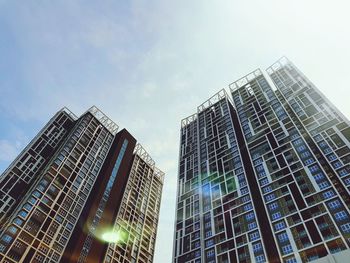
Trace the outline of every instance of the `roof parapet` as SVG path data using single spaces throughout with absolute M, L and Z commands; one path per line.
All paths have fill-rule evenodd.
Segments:
M 229 86 L 231 93 L 244 86 L 249 83 L 249 82 L 253 80 L 263 74 L 259 67 L 258 69 L 257 69 L 243 77 L 234 82 L 230 84 L 229 85 Z
M 191 123 L 197 119 L 197 113 L 193 114 L 181 120 L 181 128 L 183 128 Z
M 228 98 L 228 97 L 227 93 L 225 89 L 223 89 L 221 90 L 215 94 L 210 98 L 201 104 L 201 105 L 197 107 L 197 112 L 198 114 L 205 110 L 206 109 L 210 107 L 224 98 Z
M 68 114 L 74 121 L 78 119 L 78 117 L 71 111 L 66 107 L 64 107 L 58 112 L 64 112 Z
M 134 154 L 138 155 L 142 160 L 146 162 L 146 164 L 150 166 L 153 171 L 153 175 L 155 175 L 163 184 L 164 180 L 165 173 L 155 166 L 155 162 L 149 154 L 143 147 L 140 143 L 137 143 L 134 150 Z
M 285 56 L 283 56 L 274 63 L 269 67 L 266 70 L 266 72 L 270 75 L 279 70 L 283 67 L 287 65 L 288 65 L 292 64 L 290 60 Z
M 134 150 L 134 154 L 138 155 L 141 159 L 145 161 L 147 164 L 153 168 L 155 167 L 155 162 L 151 157 L 147 151 L 145 150 L 141 144 L 137 143 Z
M 156 166 L 154 170 L 154 175 L 163 183 L 164 183 L 164 179 L 165 173 L 158 168 Z
M 87 112 L 89 112 L 96 118 L 97 118 L 100 123 L 109 131 L 114 135 L 116 134 L 119 128 L 119 126 L 114 122 L 105 114 L 98 108 L 96 106 L 92 106 Z

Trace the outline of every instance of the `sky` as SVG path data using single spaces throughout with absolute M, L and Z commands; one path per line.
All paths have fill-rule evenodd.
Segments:
M 180 120 L 196 112 L 197 106 L 229 84 L 259 67 L 264 70 L 282 56 L 287 56 L 346 116 L 350 117 L 348 78 L 350 74 L 350 17 L 348 13 L 350 5 L 346 0 L 325 1 L 321 0 L 195 0 L 189 1 L 145 0 L 81 1 L 75 0 L 59 1 L 32 1 L 0 0 L 0 172 L 2 172 L 56 111 L 65 106 L 79 116 L 93 105 L 97 106 L 121 127 L 127 128 L 150 153 L 160 169 L 166 173 L 162 200 L 154 263 L 171 263 L 176 192 Z

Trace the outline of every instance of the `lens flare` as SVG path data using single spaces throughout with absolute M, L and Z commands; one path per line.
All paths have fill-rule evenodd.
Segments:
M 102 234 L 102 238 L 105 242 L 112 243 L 117 243 L 121 241 L 122 239 L 121 235 L 119 231 L 115 232 L 117 231 L 110 231 L 112 232 L 107 232 Z

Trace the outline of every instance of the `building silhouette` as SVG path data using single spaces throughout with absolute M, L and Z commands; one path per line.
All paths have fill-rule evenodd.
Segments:
M 350 200 L 350 123 L 322 93 L 286 58 L 282 58 L 266 70 L 270 79 L 259 69 L 229 85 L 230 95 L 223 89 L 197 108 L 197 112 L 181 121 L 178 186 L 173 257 L 173 263 L 196 262 L 307 262 L 327 257 L 350 248 L 350 218 L 349 214 Z
M 164 173 L 159 170 L 150 156 L 127 130 L 118 131 L 118 126 L 97 108 L 93 107 L 78 118 L 66 108 L 58 112 L 19 155 L 0 177 L 0 191 L 1 195 L 0 206 L 0 262 L 152 262 L 153 257 Z

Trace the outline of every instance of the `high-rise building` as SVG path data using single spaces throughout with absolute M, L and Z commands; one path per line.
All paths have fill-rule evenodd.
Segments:
M 118 126 L 97 108 L 93 106 L 79 118 L 65 108 L 57 113 L 20 154 L 2 175 L 0 179 L 1 202 L 0 215 L 0 262 L 137 262 L 150 263 L 153 259 L 156 234 L 164 174 L 158 169 L 150 156 L 127 130 L 118 131 Z
M 223 262 L 306 262 L 328 257 L 332 254 L 349 256 L 350 238 L 350 123 L 300 71 L 287 59 L 283 58 L 266 70 L 272 81 L 263 75 L 262 70 L 257 70 L 229 85 L 231 96 L 223 90 L 216 94 L 197 108 L 197 113 L 181 121 L 178 187 L 173 258 L 173 263 L 194 262 Z

